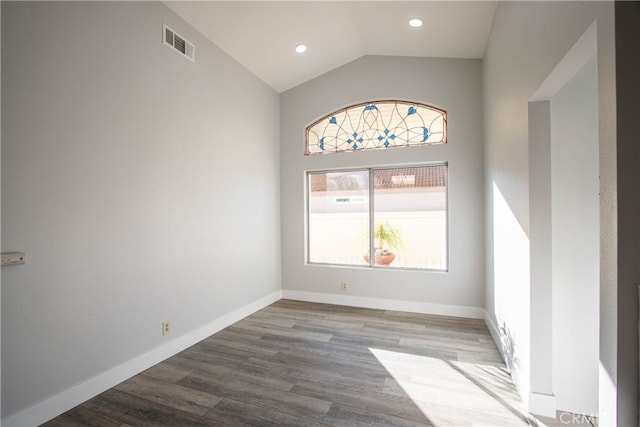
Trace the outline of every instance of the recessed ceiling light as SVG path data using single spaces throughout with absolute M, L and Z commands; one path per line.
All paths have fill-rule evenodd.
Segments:
M 295 52 L 298 53 L 304 53 L 307 49 L 308 48 L 306 44 L 299 44 L 295 46 Z
M 417 18 L 413 18 L 409 20 L 409 25 L 414 28 L 418 28 L 422 26 L 423 25 L 423 21 L 421 19 Z

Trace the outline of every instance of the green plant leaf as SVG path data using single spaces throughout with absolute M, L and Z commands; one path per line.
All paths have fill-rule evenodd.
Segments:
M 374 230 L 374 236 L 376 243 L 376 247 L 383 249 L 392 250 L 396 250 L 403 246 L 403 242 L 398 229 L 385 222 L 375 225 Z

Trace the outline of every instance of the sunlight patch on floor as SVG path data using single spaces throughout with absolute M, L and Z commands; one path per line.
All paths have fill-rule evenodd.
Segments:
M 402 396 L 408 396 L 430 421 L 437 425 L 507 426 L 530 425 L 531 421 L 505 367 L 447 360 L 385 350 L 370 348 L 371 352 L 392 377 L 385 384 L 384 393 Z

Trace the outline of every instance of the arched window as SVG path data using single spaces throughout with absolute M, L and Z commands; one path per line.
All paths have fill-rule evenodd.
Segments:
M 419 103 L 393 100 L 386 100 L 354 105 L 335 112 L 315 122 L 306 129 L 306 155 L 328 153 L 413 146 L 442 144 L 446 144 L 446 112 L 437 108 Z

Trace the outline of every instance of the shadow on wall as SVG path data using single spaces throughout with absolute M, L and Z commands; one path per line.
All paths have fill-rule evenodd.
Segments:
M 499 329 L 501 347 L 501 351 L 505 359 L 505 362 L 510 372 L 519 372 L 521 367 L 520 360 L 515 350 L 515 341 L 511 330 L 510 330 L 504 326 L 500 326 Z

